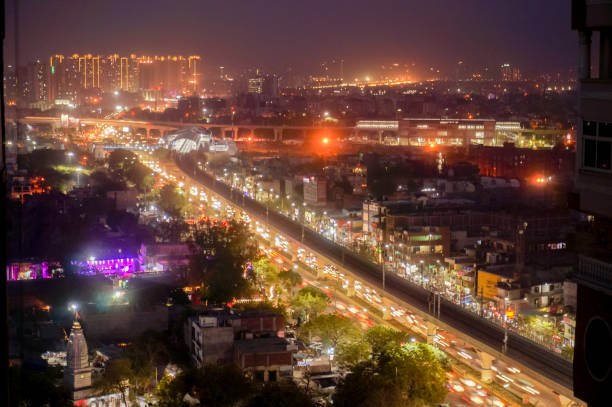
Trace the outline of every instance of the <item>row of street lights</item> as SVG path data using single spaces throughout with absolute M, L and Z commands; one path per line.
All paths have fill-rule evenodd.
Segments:
M 295 220 L 299 220 L 301 225 L 301 242 L 304 243 L 305 231 L 308 222 L 315 232 L 330 236 L 332 241 L 342 245 L 342 260 L 344 264 L 344 246 L 351 243 L 352 235 L 352 226 L 351 221 L 347 221 L 347 231 L 342 235 L 338 236 L 338 223 L 332 218 L 328 216 L 327 211 L 317 212 L 313 210 L 311 216 L 307 216 L 308 211 L 306 202 L 302 202 L 302 210 L 299 210 L 295 202 L 291 202 L 291 210 L 286 213 Z M 242 178 L 233 172 L 231 179 L 226 169 L 223 178 L 229 178 L 232 187 L 238 187 L 242 190 L 244 199 L 244 193 L 250 189 L 250 194 L 257 200 L 266 201 L 266 222 L 269 222 L 269 209 L 270 203 L 280 204 L 280 213 L 285 214 L 285 202 L 289 203 L 290 195 L 282 196 L 274 191 L 274 187 L 267 190 L 261 187 L 261 183 L 249 182 L 246 177 Z M 399 243 L 385 244 L 379 243 L 378 252 L 378 259 L 381 265 L 382 282 L 383 294 L 386 290 L 386 266 L 389 260 L 393 271 L 398 271 L 400 262 L 405 268 L 406 260 L 405 245 L 400 241 Z M 440 260 L 435 261 L 433 278 L 428 271 L 429 277 L 426 285 L 425 261 L 421 259 L 417 263 L 420 273 L 420 287 L 432 289 L 433 301 L 430 302 L 434 312 L 439 315 L 441 296 L 446 288 L 440 283 Z M 506 348 L 508 324 L 504 321 L 505 332 L 504 339 L 504 350 Z M 392 249 L 391 256 L 387 253 Z M 460 301 L 462 306 L 464 301 Z
M 249 182 L 247 177 L 241 178 L 235 172 L 231 178 L 225 169 L 223 178 L 228 178 L 232 188 L 239 187 L 242 192 L 244 205 L 244 197 L 247 192 L 257 200 L 264 201 L 266 208 L 266 222 L 269 223 L 269 206 L 280 206 L 280 213 L 289 215 L 292 219 L 300 221 L 301 227 L 301 242 L 304 243 L 305 229 L 308 223 L 316 233 L 330 236 L 332 241 L 340 243 L 342 247 L 342 263 L 344 264 L 345 246 L 350 244 L 352 240 L 352 223 L 348 220 L 346 229 L 339 226 L 338 222 L 327 214 L 327 211 L 308 211 L 306 202 L 302 202 L 300 211 L 299 205 L 292 201 L 289 208 L 290 195 L 281 196 L 272 188 L 265 190 L 261 187 L 261 183 Z M 440 265 L 440 260 L 436 260 L 436 264 L 425 266 L 425 261 L 421 259 L 416 265 L 420 271 L 420 287 L 431 289 L 432 293 L 429 302 L 429 312 L 440 317 L 441 298 L 447 289 L 448 283 L 444 277 L 444 284 L 440 280 L 440 271 L 445 269 Z M 391 269 L 397 272 L 402 267 L 406 269 L 405 278 L 408 271 L 406 247 L 402 242 L 383 245 L 379 243 L 377 260 L 381 262 L 382 285 L 383 296 L 386 289 L 386 264 L 391 263 Z M 503 320 L 504 334 L 502 351 L 506 352 L 507 348 L 509 320 L 507 314 L 508 306 L 506 298 Z M 425 268 L 428 268 L 428 280 L 426 281 Z M 338 236 L 338 229 L 345 232 Z M 462 297 L 459 304 L 464 305 Z M 285 204 L 287 204 L 287 212 L 285 212 Z M 433 276 L 429 268 L 433 268 Z M 392 249 L 391 255 L 387 253 Z M 411 270 L 411 274 L 415 271 Z

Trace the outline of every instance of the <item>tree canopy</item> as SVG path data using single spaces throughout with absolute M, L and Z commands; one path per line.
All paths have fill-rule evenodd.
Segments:
M 189 272 L 190 283 L 203 285 L 202 299 L 214 303 L 224 303 L 236 298 L 247 295 L 251 292 L 251 284 L 253 277 L 246 270 L 246 264 L 254 259 L 258 249 L 251 240 L 248 228 L 245 224 L 234 220 L 227 222 L 207 222 L 199 224 L 194 233 L 194 244 L 196 251 L 190 263 Z
M 292 302 L 293 311 L 297 314 L 298 319 L 307 321 L 312 318 L 314 318 L 323 312 L 329 303 L 329 299 L 325 293 L 317 288 L 316 287 L 308 286 L 300 290 Z
M 133 380 L 135 375 L 130 360 L 126 358 L 119 358 L 117 359 L 111 359 L 108 363 L 102 375 L 98 377 L 94 384 L 94 388 L 97 394 L 103 394 L 120 393 L 123 403 L 127 405 L 128 396 L 130 384 L 130 380 Z
M 246 403 L 246 407 L 314 407 L 314 404 L 311 399 L 304 390 L 299 387 L 292 382 L 287 382 L 285 383 L 268 383 L 264 385 L 260 391 L 256 394 Z
M 371 346 L 372 353 L 377 354 L 381 354 L 387 347 L 397 347 L 408 340 L 408 335 L 404 332 L 391 328 L 379 325 L 368 328 L 364 340 Z
M 415 405 L 430 405 L 442 402 L 447 394 L 445 370 L 447 363 L 442 353 L 429 345 L 413 342 L 402 345 L 385 346 L 380 354 L 374 355 L 372 359 L 358 363 L 339 385 L 333 399 L 336 406 L 345 407 L 359 405 L 377 407 L 395 407 Z
M 246 400 L 253 394 L 253 387 L 238 368 L 233 365 L 218 366 L 214 365 L 207 365 L 200 369 L 188 369 L 180 373 L 176 377 L 166 376 L 161 380 L 157 393 L 160 407 L 168 407 L 183 406 L 183 398 L 188 391 L 191 396 L 199 399 L 202 406 L 217 407 L 233 406 L 238 402 Z
M 132 152 L 128 150 L 122 149 L 115 149 L 108 155 L 107 162 L 110 170 L 116 174 L 122 177 L 126 177 L 129 172 L 132 171 L 138 162 L 137 156 Z
M 119 177 L 129 181 L 142 191 L 146 191 L 150 190 L 154 183 L 155 179 L 149 168 L 139 162 L 136 154 L 131 151 L 123 149 L 116 149 L 110 153 L 107 160 L 108 166 L 111 172 Z
M 47 405 L 61 407 L 68 407 L 74 405 L 70 400 L 69 390 L 62 386 L 57 386 L 56 383 L 62 373 L 48 367 L 45 372 L 34 372 L 23 368 L 19 366 L 11 366 L 8 370 L 8 377 L 10 393 L 10 402 L 9 406 L 13 407 L 24 406 L 40 406 Z
M 170 183 L 163 186 L 160 191 L 159 196 L 159 205 L 161 209 L 169 215 L 173 217 L 180 217 L 183 211 L 187 204 L 187 199 L 181 189 L 176 186 L 178 185 Z
M 310 337 L 319 337 L 323 345 L 327 347 L 337 348 L 339 344 L 350 343 L 355 341 L 360 337 L 360 333 L 358 329 L 351 320 L 334 314 L 324 314 L 318 316 L 302 326 L 298 332 L 301 337 L 306 339 Z

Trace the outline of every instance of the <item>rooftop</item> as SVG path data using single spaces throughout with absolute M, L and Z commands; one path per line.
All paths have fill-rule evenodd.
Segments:
M 265 353 L 286 352 L 291 344 L 290 342 L 283 338 L 277 338 L 274 337 L 270 338 L 261 338 L 235 341 L 234 346 L 237 351 L 241 353 Z

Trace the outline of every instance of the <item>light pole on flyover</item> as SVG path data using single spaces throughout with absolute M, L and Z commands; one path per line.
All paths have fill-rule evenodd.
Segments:
M 507 350 L 508 334 L 508 302 L 509 298 L 507 296 L 504 300 L 505 309 L 504 314 L 504 337 L 503 342 L 502 353 L 506 354 Z
M 306 219 L 306 217 L 305 216 L 307 203 L 305 202 L 303 202 L 303 208 L 304 206 L 302 213 L 301 232 L 301 241 L 303 244 L 304 240 L 304 226 Z

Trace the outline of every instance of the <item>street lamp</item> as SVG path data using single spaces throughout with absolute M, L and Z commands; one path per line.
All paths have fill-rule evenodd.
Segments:
M 508 334 L 508 315 L 507 317 L 508 303 L 509 299 L 507 296 L 504 300 L 505 309 L 504 310 L 504 337 L 503 342 L 502 353 L 506 354 L 507 350 Z
M 303 208 L 304 206 L 303 213 L 303 218 L 301 224 L 301 241 L 303 244 L 304 240 L 304 231 L 305 219 L 305 215 L 307 203 L 305 202 L 303 202 Z
M 423 288 L 424 286 L 424 260 L 420 260 L 419 263 L 420 263 L 421 279 L 421 284 Z
M 390 246 L 387 244 L 384 245 L 385 250 L 381 250 L 381 258 L 382 278 L 382 282 L 383 294 L 386 288 L 385 261 L 385 259 L 386 249 Z

